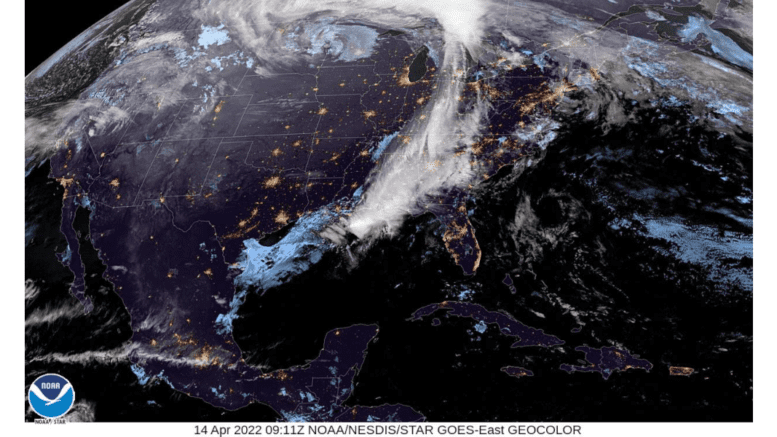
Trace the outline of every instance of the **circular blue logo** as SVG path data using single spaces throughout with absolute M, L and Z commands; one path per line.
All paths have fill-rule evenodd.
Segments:
M 74 404 L 75 396 L 73 387 L 67 379 L 57 374 L 46 374 L 37 378 L 31 385 L 28 394 L 28 401 L 33 410 L 42 417 L 49 418 L 57 418 L 62 416 L 68 412 Z

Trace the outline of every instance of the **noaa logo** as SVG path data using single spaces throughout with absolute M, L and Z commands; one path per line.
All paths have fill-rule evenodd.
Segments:
M 49 418 L 57 418 L 62 416 L 70 410 L 74 403 L 75 397 L 73 388 L 69 381 L 63 377 L 57 374 L 46 374 L 37 378 L 31 385 L 28 394 L 28 401 L 33 410 L 42 417 Z

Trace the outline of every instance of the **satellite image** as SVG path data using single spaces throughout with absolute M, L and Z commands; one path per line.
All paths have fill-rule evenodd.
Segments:
M 51 402 L 68 422 L 457 422 L 675 422 L 679 421 L 748 422 L 753 420 L 753 0 L 396 0 L 132 0 L 96 22 L 33 69 L 25 77 L 25 422 L 36 421 Z

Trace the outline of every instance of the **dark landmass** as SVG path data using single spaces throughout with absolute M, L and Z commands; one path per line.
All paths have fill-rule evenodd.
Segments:
M 568 372 L 599 372 L 605 380 L 609 379 L 613 372 L 620 371 L 625 371 L 633 368 L 642 369 L 649 371 L 653 366 L 649 361 L 632 357 L 627 351 L 620 350 L 613 347 L 606 347 L 599 349 L 583 346 L 574 348 L 576 350 L 585 353 L 586 359 L 591 365 L 589 366 L 562 365 L 561 369 Z
M 511 376 L 516 378 L 520 378 L 528 376 L 534 376 L 533 372 L 523 368 L 515 366 L 505 366 L 500 369 L 501 371 L 506 373 Z
M 501 312 L 489 311 L 480 305 L 460 302 L 446 302 L 438 304 L 433 304 L 419 309 L 413 313 L 411 320 L 420 320 L 433 314 L 439 310 L 446 311 L 446 316 L 453 316 L 471 318 L 485 324 L 496 324 L 501 334 L 510 337 L 518 339 L 510 346 L 514 348 L 532 346 L 548 347 L 565 344 L 563 341 L 554 336 L 546 334 L 541 330 L 529 327 L 517 321 L 507 314 Z

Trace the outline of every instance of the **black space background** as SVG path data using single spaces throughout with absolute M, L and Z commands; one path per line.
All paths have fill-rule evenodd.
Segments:
M 127 2 L 127 0 L 113 0 L 85 1 L 74 2 L 54 1 L 25 1 L 25 76 L 58 50 L 83 31 Z

